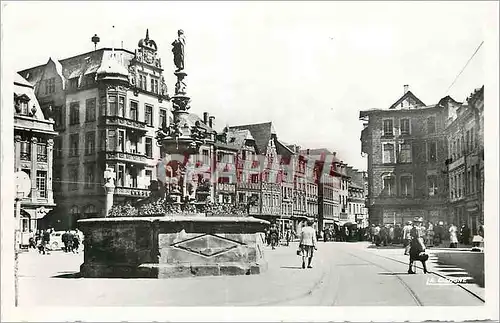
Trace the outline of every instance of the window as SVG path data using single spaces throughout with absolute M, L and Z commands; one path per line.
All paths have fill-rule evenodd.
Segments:
M 131 101 L 130 104 L 130 119 L 138 121 L 138 103 L 134 101 Z
M 427 126 L 428 134 L 432 134 L 436 132 L 436 122 L 435 117 L 428 117 L 427 120 Z
M 47 145 L 45 141 L 40 139 L 39 140 L 37 144 L 37 161 L 40 162 L 47 162 Z
M 77 77 L 71 79 L 69 79 L 68 86 L 71 89 L 76 89 L 78 88 L 79 78 Z
M 58 137 L 54 138 L 54 157 L 57 158 L 61 158 L 62 156 L 62 150 L 63 142 L 62 144 L 63 137 Z
M 48 172 L 44 171 L 37 170 L 36 175 L 37 175 L 36 180 L 36 185 L 38 196 L 38 197 L 42 198 L 46 198 L 47 196 L 47 188 L 46 183 L 47 177 L 47 173 Z
M 151 81 L 151 92 L 156 93 L 154 94 L 158 94 L 158 83 L 159 85 L 158 79 L 156 79 L 152 78 Z
M 386 163 L 394 163 L 394 144 L 383 144 L 383 162 Z M 342 188 L 343 190 L 343 185 Z
M 437 146 L 436 142 L 429 142 L 427 143 L 428 149 L 428 161 L 431 162 L 436 162 L 437 158 Z
M 71 134 L 70 137 L 70 156 L 78 156 L 79 154 L 79 134 Z
M 204 165 L 210 165 L 209 155 L 209 151 L 205 149 L 203 151 L 202 149 L 202 154 L 203 160 L 202 160 Z
M 409 135 L 410 133 L 410 120 L 408 119 L 401 119 L 400 122 L 400 127 L 401 135 Z
M 383 177 L 383 194 L 387 196 L 391 196 L 395 195 L 396 191 L 395 190 L 395 178 L 392 176 L 387 176 Z M 343 206 L 343 199 L 341 199 L 341 203 Z
M 94 169 L 95 167 L 93 163 L 89 164 L 86 164 L 85 167 L 85 188 L 92 188 L 95 180 L 94 175 Z
M 109 114 L 112 116 L 117 116 L 118 113 L 117 98 L 116 96 L 109 96 L 109 101 L 108 99 L 109 105 Z
M 85 209 L 84 213 L 86 218 L 90 217 L 97 216 L 97 210 L 95 206 L 91 204 L 89 204 Z
M 86 99 L 86 122 L 96 121 L 96 98 Z
M 413 195 L 413 190 L 412 181 L 412 177 L 410 176 L 402 176 L 400 177 L 401 187 L 401 196 L 408 197 L 414 196 Z
M 251 183 L 259 183 L 259 174 L 251 174 Z
M 130 152 L 136 154 L 138 153 L 137 146 L 138 144 L 136 140 L 132 140 L 131 138 L 130 143 Z
M 78 188 L 78 167 L 74 166 L 76 167 L 71 167 L 69 170 L 69 177 L 68 175 L 69 181 L 69 190 L 77 190 Z
M 469 152 L 471 147 L 470 142 L 470 133 L 469 129 L 466 133 L 465 150 L 467 152 Z
M 29 139 L 30 138 L 24 137 L 20 143 L 20 159 L 26 161 L 30 161 L 31 159 L 31 145 Z
M 472 192 L 472 181 L 471 172 L 469 169 L 467 172 L 467 184 L 466 186 L 467 194 L 471 194 Z
M 393 134 L 393 120 L 391 119 L 385 119 L 387 120 L 383 120 L 383 126 L 384 136 L 392 136 Z
M 463 155 L 462 146 L 462 144 L 460 138 L 458 138 L 457 141 L 457 156 L 460 157 Z
M 437 196 L 438 192 L 437 177 L 436 175 L 430 175 L 427 177 L 428 191 L 428 195 L 431 196 Z
M 146 138 L 145 141 L 145 147 L 146 155 L 148 158 L 152 158 L 153 157 L 152 148 L 152 138 Z
M 100 141 L 100 151 L 105 151 L 106 149 L 106 130 L 100 130 L 100 137 L 99 135 Z
M 72 218 L 77 219 L 78 219 L 80 214 L 78 206 L 74 205 L 70 210 L 70 215 L 71 213 Z
M 84 85 L 87 86 L 91 85 L 95 83 L 95 79 L 96 75 L 95 73 L 93 73 L 86 75 L 84 78 Z
M 125 166 L 123 165 L 118 165 L 117 180 L 118 186 L 122 186 L 122 188 L 125 184 L 124 185 L 125 177 Z
M 458 183 L 459 189 L 458 187 L 459 197 L 463 196 L 462 195 L 463 183 L 463 177 L 461 173 L 460 173 L 458 177 L 459 179 L 458 178 Z
M 50 94 L 55 92 L 55 78 L 51 78 L 47 80 L 45 80 L 45 94 Z
M 93 131 L 86 133 L 85 148 L 85 153 L 86 155 L 90 155 L 95 153 L 95 132 Z
M 130 176 L 131 180 L 130 187 L 137 188 L 138 186 L 138 173 L 137 168 L 131 168 L 130 171 Z
M 167 110 L 164 109 L 160 109 L 160 128 L 166 127 L 167 125 Z
M 119 96 L 118 109 L 117 115 L 121 117 L 125 117 L 125 98 L 123 96 Z
M 107 101 L 106 96 L 101 96 L 100 99 L 99 115 L 102 116 L 104 116 L 106 113 L 107 105 Z
M 151 184 L 152 180 L 152 171 L 150 170 L 145 170 L 146 184 L 148 188 Z
M 471 167 L 471 172 L 470 176 L 471 180 L 471 193 L 475 193 L 477 189 L 476 186 L 477 181 L 476 174 L 476 167 L 477 166 L 473 165 Z
M 412 161 L 412 148 L 411 144 L 402 144 L 400 145 L 399 162 L 402 163 L 411 163 Z
M 70 104 L 70 125 L 74 125 L 79 124 L 79 102 L 74 102 Z
M 453 176 L 451 176 L 450 179 L 450 188 L 451 198 L 453 199 L 455 196 L 455 180 Z
M 145 75 L 139 74 L 139 88 L 143 90 L 147 90 L 147 79 Z
M 124 152 L 125 150 L 125 131 L 121 130 L 118 130 L 118 143 L 117 150 Z
M 146 105 L 145 108 L 145 122 L 146 122 L 148 126 L 152 127 L 153 125 L 153 107 L 148 105 Z

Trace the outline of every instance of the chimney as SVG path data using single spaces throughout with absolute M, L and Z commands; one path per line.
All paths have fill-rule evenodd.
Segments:
M 208 112 L 204 112 L 203 115 L 203 121 L 205 125 L 208 125 L 209 118 L 209 114 Z
M 336 156 L 336 152 L 333 152 L 333 156 Z
M 409 85 L 404 85 L 404 94 L 406 94 L 409 90 Z
M 212 121 L 216 118 L 214 116 L 210 116 L 209 119 L 209 127 L 213 129 L 214 125 L 214 121 Z

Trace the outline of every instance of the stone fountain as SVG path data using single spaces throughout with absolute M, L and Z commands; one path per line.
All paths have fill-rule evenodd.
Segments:
M 179 30 L 177 39 L 172 43 L 177 81 L 172 102 L 173 123 L 158 130 L 156 140 L 166 154 L 159 166 L 169 175 L 152 185 L 151 197 L 135 205 L 115 205 L 109 212 L 108 217 L 79 220 L 78 224 L 84 235 L 84 262 L 81 266 L 81 274 L 85 277 L 136 277 L 161 278 L 212 275 L 238 275 L 259 274 L 268 268 L 263 252 L 263 234 L 269 222 L 248 216 L 236 210 L 230 211 L 230 214 L 218 214 L 213 210 L 209 198 L 202 208 L 195 201 L 197 186 L 194 158 L 198 153 L 201 145 L 213 142 L 217 138 L 198 122 L 191 124 L 189 120 L 190 98 L 187 94 L 184 61 L 185 40 L 183 31 Z M 107 172 L 106 182 L 108 186 L 113 186 L 114 177 Z

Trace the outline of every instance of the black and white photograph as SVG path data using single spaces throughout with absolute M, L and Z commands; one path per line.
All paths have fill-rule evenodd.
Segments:
M 2 321 L 123 321 L 136 320 L 309 321 L 498 320 L 498 1 L 481 1 L 223 2 L 125 1 L 2 1 L 2 92 L 1 161 L 2 197 Z

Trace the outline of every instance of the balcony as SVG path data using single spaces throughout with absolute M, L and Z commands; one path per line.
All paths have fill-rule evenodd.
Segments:
M 135 131 L 143 132 L 145 133 L 147 131 L 146 126 L 146 122 L 143 122 L 123 117 L 117 116 L 102 116 L 100 120 L 100 124 L 106 126 L 117 126 L 126 128 Z
M 260 190 L 260 184 L 258 183 L 245 183 L 243 182 L 238 184 L 238 189 L 249 190 Z
M 145 188 L 122 187 L 119 186 L 118 185 L 115 189 L 114 195 L 121 196 L 144 198 L 151 196 L 150 195 L 150 190 Z
M 106 160 L 111 160 L 120 162 L 136 164 L 141 165 L 146 165 L 148 159 L 146 155 L 129 152 L 115 151 L 104 151 L 106 152 L 101 152 L 101 156 L 102 154 Z
M 235 191 L 235 184 L 225 183 L 218 183 L 217 186 L 217 191 L 221 192 L 225 192 L 234 193 Z

